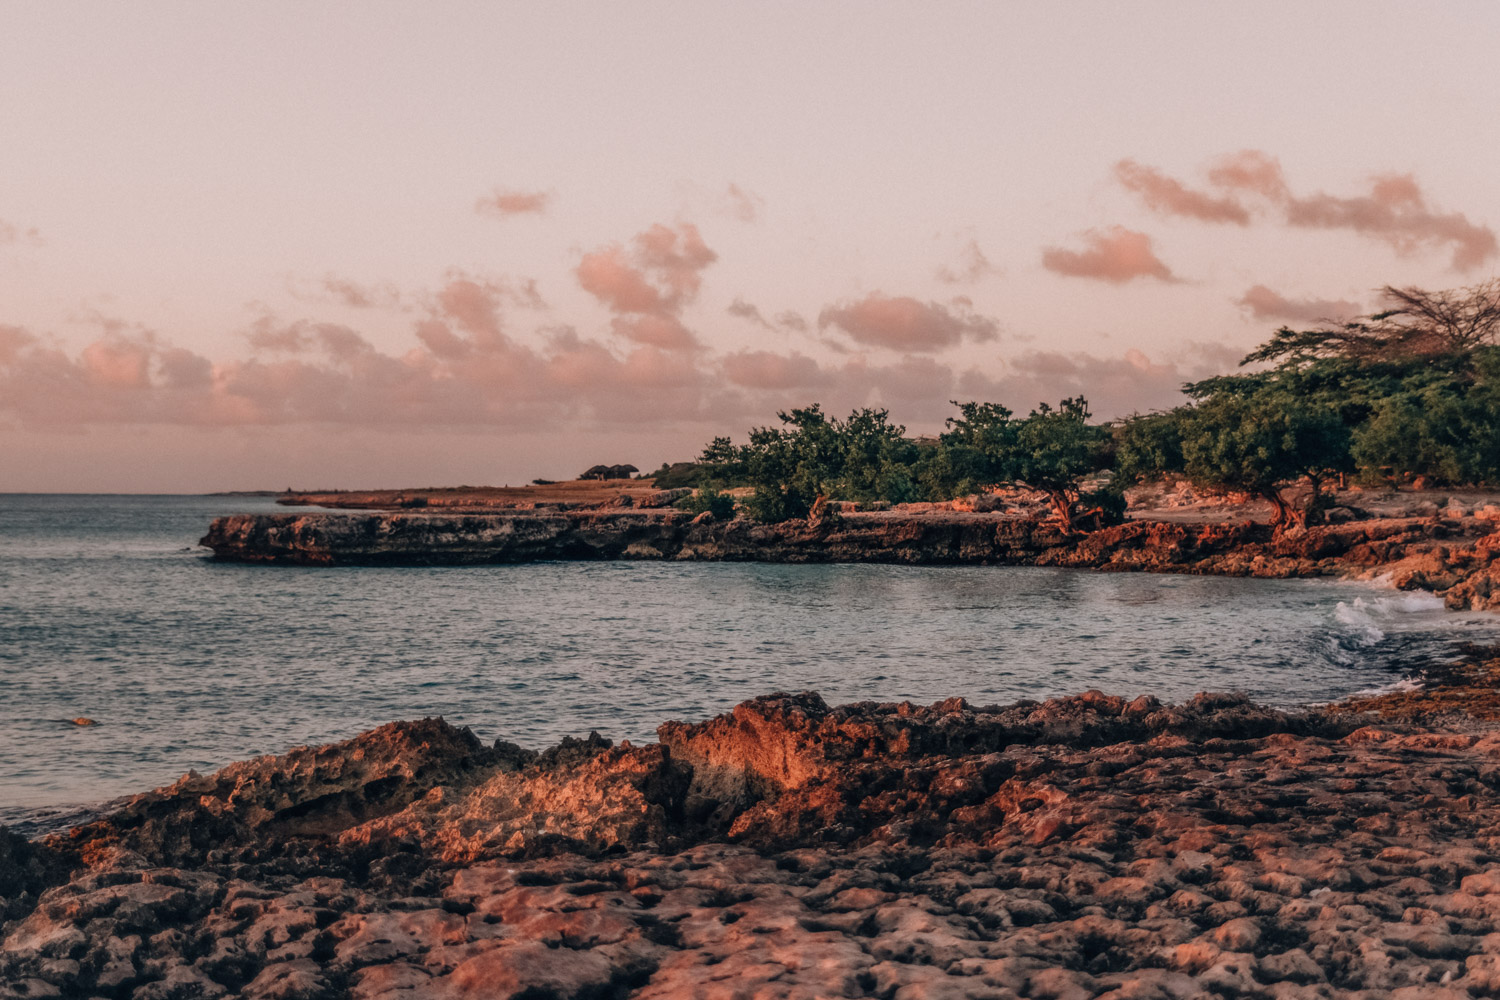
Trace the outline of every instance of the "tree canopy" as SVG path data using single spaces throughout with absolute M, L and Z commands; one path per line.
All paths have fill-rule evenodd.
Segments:
M 1128 483 L 1165 475 L 1182 475 L 1204 490 L 1252 494 L 1272 504 L 1278 529 L 1308 523 L 1322 514 L 1327 480 L 1355 475 L 1372 482 L 1492 483 L 1500 480 L 1500 279 L 1467 288 L 1441 291 L 1389 286 L 1381 290 L 1382 308 L 1367 316 L 1299 331 L 1284 327 L 1242 360 L 1240 371 L 1186 384 L 1183 404 L 1169 411 L 1140 414 L 1106 425 L 1093 423 L 1083 396 L 1040 404 L 1022 419 L 1000 402 L 954 401 L 958 411 L 937 439 L 910 439 L 884 409 L 855 409 L 847 419 L 831 418 L 816 404 L 779 413 L 780 426 L 754 428 L 743 446 L 719 436 L 705 448 L 695 474 L 703 481 L 754 487 L 749 510 L 766 521 L 806 516 L 820 497 L 866 501 L 941 500 L 1015 484 L 1045 493 L 1060 524 L 1071 530 L 1082 508 L 1123 510 L 1118 490 Z M 1084 496 L 1085 481 L 1104 472 L 1114 476 L 1111 492 Z

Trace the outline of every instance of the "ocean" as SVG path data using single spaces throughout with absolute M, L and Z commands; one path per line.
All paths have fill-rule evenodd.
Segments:
M 387 721 L 433 716 L 533 748 L 594 730 L 612 739 L 649 740 L 665 719 L 701 720 L 756 694 L 816 689 L 831 703 L 864 700 L 931 702 L 956 695 L 984 705 L 1098 689 L 1177 700 L 1202 690 L 1236 690 L 1279 705 L 1319 702 L 1393 684 L 1461 640 L 1500 642 L 1500 616 L 1446 612 L 1436 598 L 1359 582 L 1277 581 L 1017 568 L 626 562 L 435 568 L 288 568 L 213 563 L 195 544 L 217 514 L 279 510 L 268 497 L 0 495 L 0 823 L 45 824 L 46 817 L 170 782 L 187 770 L 209 771 L 235 760 L 348 737 Z

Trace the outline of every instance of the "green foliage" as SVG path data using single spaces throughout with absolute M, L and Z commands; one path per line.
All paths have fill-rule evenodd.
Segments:
M 878 500 L 901 502 L 914 498 L 918 492 L 914 471 L 917 447 L 904 438 L 904 428 L 889 423 L 887 410 L 856 409 L 847 420 L 830 419 L 818 404 L 777 414 L 784 426 L 754 428 L 747 445 L 737 449 L 726 439 L 716 439 L 704 452 L 704 460 L 713 462 L 713 468 L 756 488 L 746 505 L 752 516 L 768 522 L 806 516 L 819 496 L 865 501 Z
M 757 486 L 755 492 L 746 500 L 745 507 L 752 518 L 766 523 L 777 523 L 791 519 L 807 517 L 811 507 L 811 502 L 806 500 L 802 494 L 787 489 L 764 485 Z
M 1398 481 L 1418 476 L 1449 483 L 1494 482 L 1500 473 L 1500 287 L 1500 279 L 1470 288 L 1438 292 L 1386 287 L 1383 310 L 1351 321 L 1302 331 L 1283 328 L 1242 362 L 1242 371 L 1184 385 L 1188 402 L 1172 411 L 1133 416 L 1109 428 L 1090 423 L 1084 398 L 1065 399 L 1055 408 L 1043 404 L 1022 419 L 997 402 L 962 402 L 937 441 L 914 441 L 880 409 L 856 409 L 845 421 L 829 417 L 817 404 L 779 413 L 780 426 L 754 428 L 742 447 L 721 436 L 706 446 L 699 462 L 665 467 L 656 477 L 660 486 L 724 483 L 754 487 L 745 509 L 766 522 L 806 516 L 819 498 L 889 502 L 951 498 L 1012 484 L 1044 491 L 1066 527 L 1079 515 L 1096 527 L 1123 518 L 1123 485 L 1170 473 L 1184 473 L 1202 488 L 1259 495 L 1276 505 L 1278 527 L 1307 521 L 1321 509 L 1325 479 L 1351 472 Z M 1083 480 L 1105 470 L 1114 471 L 1113 487 L 1083 495 Z M 1286 490 L 1302 483 L 1312 488 L 1308 503 L 1294 511 Z
M 1387 286 L 1380 290 L 1385 309 L 1344 323 L 1325 325 L 1309 331 L 1295 331 L 1284 327 L 1245 359 L 1245 363 L 1341 358 L 1370 362 L 1463 356 L 1500 341 L 1500 279 L 1461 289 L 1437 291 Z
M 1097 529 L 1124 523 L 1127 506 L 1127 501 L 1122 490 L 1112 484 L 1095 490 L 1084 492 L 1078 497 L 1077 506 L 1079 518 L 1093 522 L 1091 526 Z
M 1445 484 L 1492 482 L 1500 477 L 1500 348 L 1485 348 L 1475 354 L 1468 373 L 1430 371 L 1407 380 L 1398 390 L 1374 402 L 1370 416 L 1354 431 L 1352 454 L 1367 479 L 1399 480 L 1419 476 Z
M 1055 410 L 1044 402 L 1025 419 L 1015 422 L 1015 442 L 1006 465 L 1007 479 L 1047 493 L 1065 528 L 1072 528 L 1072 507 L 1078 501 L 1081 479 L 1107 468 L 1111 435 L 1103 426 L 1088 424 L 1088 403 L 1082 396 L 1063 400 Z
M 1000 404 L 952 401 L 961 414 L 946 420 L 947 431 L 940 436 L 938 454 L 933 457 L 925 476 L 929 494 L 947 498 L 960 496 L 992 488 L 1008 480 L 1008 463 L 1015 446 L 1015 424 L 1010 410 Z
M 1182 471 L 1184 463 L 1182 444 L 1183 411 L 1175 411 L 1133 415 L 1114 428 L 1114 461 L 1116 477 L 1125 482 L 1136 482 Z
M 674 506 L 679 509 L 696 515 L 706 512 L 712 514 L 715 519 L 724 520 L 732 519 L 736 513 L 736 503 L 734 497 L 721 491 L 714 486 L 710 485 L 698 489 L 695 493 L 679 500 Z
M 1211 490 L 1245 492 L 1271 501 L 1276 508 L 1276 526 L 1305 522 L 1320 501 L 1320 484 L 1328 475 L 1352 469 L 1350 431 L 1338 411 L 1329 403 L 1270 388 L 1249 395 L 1225 394 L 1200 402 L 1184 415 L 1182 442 L 1185 472 L 1196 485 Z M 1310 504 L 1301 511 L 1294 511 L 1282 492 L 1288 486 L 1305 477 L 1314 488 Z
M 700 463 L 689 462 L 665 463 L 660 468 L 649 475 L 657 489 L 696 488 L 706 483 L 712 478 L 719 478 L 717 469 Z

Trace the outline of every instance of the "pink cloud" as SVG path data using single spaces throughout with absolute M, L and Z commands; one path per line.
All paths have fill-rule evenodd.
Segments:
M 729 214 L 740 221 L 750 223 L 757 221 L 764 202 L 761 197 L 740 187 L 734 183 L 730 183 L 727 188 L 725 197 L 726 207 Z
M 611 326 L 617 334 L 636 342 L 674 350 L 696 349 L 698 341 L 679 319 L 683 307 L 695 299 L 701 286 L 703 270 L 717 260 L 717 254 L 706 245 L 695 225 L 684 223 L 674 228 L 657 224 L 635 236 L 629 248 L 614 244 L 583 255 L 575 272 L 581 286 L 616 314 Z
M 82 368 L 89 382 L 101 386 L 135 389 L 141 389 L 150 387 L 149 368 L 152 353 L 150 344 L 111 335 L 87 345 L 81 355 Z
M 805 332 L 808 328 L 808 323 L 798 312 L 788 310 L 778 313 L 775 318 L 776 324 L 799 332 Z
M 1242 352 L 1221 344 L 1194 343 L 1177 352 L 1174 360 L 1157 362 L 1135 348 L 1113 358 L 1078 352 L 1034 351 L 1008 360 L 1005 371 L 997 378 L 971 369 L 960 377 L 961 397 L 995 401 L 1024 413 L 1040 402 L 1053 403 L 1068 396 L 1085 395 L 1096 419 L 1116 419 L 1132 413 L 1178 405 L 1182 402 L 1181 385 L 1235 369 Z
M 1150 208 L 1160 214 L 1184 216 L 1208 222 L 1233 223 L 1243 226 L 1250 222 L 1250 215 L 1243 205 L 1229 197 L 1215 197 L 1206 193 L 1190 189 L 1177 180 L 1166 176 L 1155 168 L 1145 166 L 1126 158 L 1115 165 L 1115 176 L 1125 188 L 1138 194 Z
M 356 309 L 393 308 L 400 306 L 400 294 L 393 284 L 386 283 L 371 285 L 364 285 L 345 279 L 330 275 L 321 281 L 322 289 L 343 305 Z
M 741 351 L 724 356 L 720 361 L 724 376 L 730 384 L 751 389 L 779 390 L 816 388 L 830 384 L 831 375 L 823 370 L 815 360 L 799 353 L 783 355 L 767 351 Z
M 748 320 L 758 325 L 768 328 L 772 328 L 772 324 L 766 319 L 757 306 L 737 297 L 727 308 L 728 314 Z
M 1425 246 L 1450 247 L 1452 252 L 1452 268 L 1461 271 L 1471 270 L 1495 256 L 1500 249 L 1495 232 L 1488 227 L 1476 224 L 1460 213 L 1442 213 L 1430 209 L 1414 179 L 1409 175 L 1389 175 L 1374 178 L 1369 195 L 1342 198 L 1322 193 L 1288 201 L 1286 208 L 1287 223 L 1293 227 L 1347 230 L 1385 242 L 1399 253 L 1410 254 Z
M 550 204 L 552 196 L 550 192 L 536 191 L 530 192 L 497 190 L 476 200 L 475 209 L 477 213 L 505 217 L 527 214 L 545 214 Z
M 1045 268 L 1066 276 L 1096 279 L 1119 284 L 1138 278 L 1149 277 L 1170 283 L 1177 280 L 1167 266 L 1156 256 L 1149 236 L 1117 225 L 1105 230 L 1092 230 L 1082 234 L 1087 247 L 1078 251 L 1055 247 L 1043 249 L 1042 263 Z
M 500 315 L 502 291 L 494 285 L 480 283 L 463 277 L 452 280 L 438 291 L 436 298 L 437 310 L 440 315 L 450 320 L 469 335 L 476 345 L 482 347 L 501 346 L 505 341 Z
M 1290 196 L 1281 165 L 1275 157 L 1258 150 L 1243 150 L 1223 157 L 1208 171 L 1208 180 L 1214 185 L 1222 188 L 1252 193 L 1273 201 L 1284 201 Z
M 696 226 L 684 222 L 675 229 L 658 223 L 635 237 L 636 258 L 647 270 L 654 271 L 658 281 L 669 290 L 669 300 L 679 304 L 695 296 L 701 284 L 701 271 L 718 259 L 718 255 L 705 244 Z
M 0 245 L 22 243 L 40 247 L 43 243 L 39 230 L 34 227 L 24 229 L 0 218 Z
M 23 350 L 36 343 L 37 338 L 24 328 L 14 325 L 0 324 L 0 364 L 6 364 L 13 363 L 20 355 Z
M 960 250 L 955 261 L 949 265 L 943 265 L 937 269 L 936 276 L 942 282 L 953 284 L 971 284 L 989 275 L 999 273 L 999 268 L 992 264 L 974 239 L 970 239 Z
M 1371 179 L 1368 193 L 1346 197 L 1321 192 L 1301 197 L 1293 193 L 1278 160 L 1262 151 L 1245 150 L 1220 159 L 1206 174 L 1213 187 L 1258 198 L 1266 208 L 1280 213 L 1283 224 L 1295 228 L 1348 231 L 1386 244 L 1402 255 L 1428 248 L 1451 250 L 1451 267 L 1462 272 L 1471 270 L 1500 254 L 1500 242 L 1491 227 L 1473 222 L 1462 213 L 1440 211 L 1430 206 L 1419 184 L 1411 174 L 1382 174 Z M 1116 166 L 1117 179 L 1128 189 L 1140 195 L 1148 207 L 1160 214 L 1189 216 L 1203 221 L 1249 223 L 1249 211 L 1228 195 L 1218 198 L 1192 189 L 1152 168 L 1127 160 Z
M 1277 320 L 1287 320 L 1306 323 L 1335 322 L 1353 317 L 1363 311 L 1359 304 L 1346 300 L 1308 299 L 1290 299 L 1259 283 L 1249 289 L 1235 303 L 1249 312 L 1254 319 Z
M 1198 345 L 1171 362 L 1155 363 L 1136 351 L 1117 358 L 1035 351 L 1012 360 L 998 378 L 972 369 L 961 372 L 926 355 L 906 354 L 880 364 L 858 355 L 834 366 L 796 352 L 740 351 L 717 358 L 644 344 L 619 351 L 568 328 L 555 329 L 534 346 L 506 339 L 481 347 L 455 323 L 431 317 L 414 323 L 418 346 L 393 354 L 379 350 L 357 331 L 340 325 L 303 321 L 260 324 L 275 345 L 295 342 L 296 351 L 255 349 L 249 358 L 216 362 L 140 330 L 108 331 L 73 357 L 47 345 L 24 328 L 0 326 L 0 418 L 38 429 L 111 425 L 214 426 L 318 426 L 402 430 L 429 428 L 652 428 L 656 434 L 691 425 L 704 436 L 744 428 L 787 406 L 822 400 L 834 412 L 864 405 L 888 406 L 897 420 L 939 427 L 953 398 L 986 398 L 1019 408 L 1083 393 L 1101 418 L 1180 401 L 1180 383 L 1232 368 L 1239 352 Z
M 818 329 L 835 326 L 858 343 L 898 350 L 924 352 L 950 347 L 965 339 L 988 342 L 997 336 L 998 326 L 994 320 L 972 312 L 961 304 L 956 311 L 935 302 L 923 302 L 907 296 L 889 297 L 874 291 L 863 299 L 842 305 L 826 307 L 818 316 Z
M 575 271 L 581 286 L 613 311 L 627 313 L 642 313 L 663 311 L 669 308 L 666 298 L 648 279 L 644 271 L 631 263 L 624 249 L 618 246 L 606 248 L 584 255 Z
M 618 335 L 633 342 L 668 350 L 691 350 L 699 345 L 693 333 L 673 314 L 645 314 L 640 315 L 614 317 L 611 321 L 611 329 Z

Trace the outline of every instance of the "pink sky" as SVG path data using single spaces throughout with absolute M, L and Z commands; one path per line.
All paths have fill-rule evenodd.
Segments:
M 915 432 L 939 430 L 951 399 L 993 399 L 1019 410 L 1083 392 L 1100 418 L 1174 404 L 1182 381 L 1226 370 L 1277 327 L 1367 310 L 1384 283 L 1453 287 L 1500 272 L 1500 142 L 1489 128 L 1500 94 L 1492 64 L 1500 6 L 1457 2 L 1422 11 L 1397 3 L 797 4 L 262 3 L 238 6 L 146 3 L 10 3 L 0 16 L 0 490 L 156 491 L 511 483 L 568 476 L 599 462 L 654 467 L 804 403 L 883 406 Z

